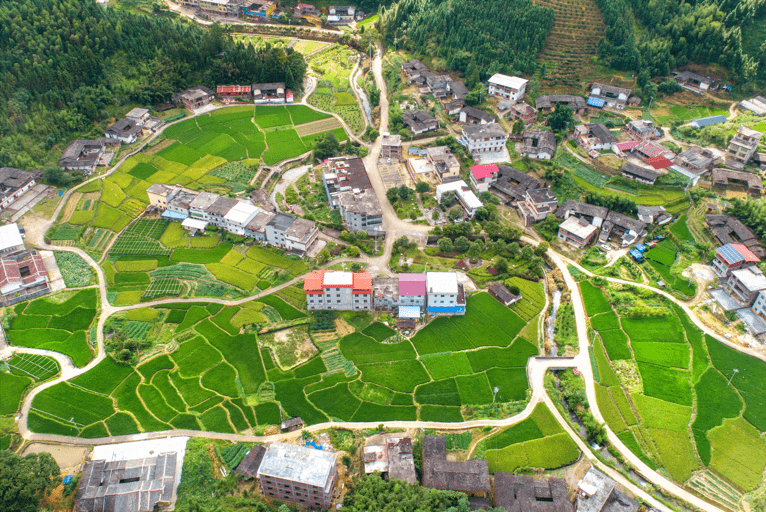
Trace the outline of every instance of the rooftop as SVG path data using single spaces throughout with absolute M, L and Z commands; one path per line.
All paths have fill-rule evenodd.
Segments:
M 352 288 L 354 279 L 352 272 L 338 271 L 327 271 L 324 273 L 323 284 L 324 287 L 341 287 Z
M 23 246 L 24 243 L 17 224 L 16 223 L 12 223 L 0 226 L 0 251 L 4 251 L 13 247 L 19 246 Z
M 290 444 L 275 442 L 270 445 L 265 453 L 258 471 L 258 477 L 265 475 L 322 488 L 327 490 L 336 460 L 336 453 Z
M 426 295 L 426 273 L 398 273 L 399 293 L 400 296 L 422 296 Z
M 766 289 L 766 277 L 761 270 L 756 267 L 751 267 L 749 268 L 736 270 L 731 273 L 748 291 L 753 292 Z
M 559 207 L 556 213 L 557 217 L 563 218 L 567 212 L 593 217 L 597 217 L 602 219 L 606 218 L 609 212 L 608 208 L 572 200 L 567 200 L 565 204 Z
M 549 95 L 545 96 L 540 96 L 535 99 L 535 104 L 538 109 L 543 108 L 553 108 L 558 103 L 565 104 L 577 110 L 586 108 L 586 100 L 580 96 L 570 95 Z
M 482 120 L 488 123 L 491 123 L 495 121 L 495 116 L 489 113 L 473 107 L 469 106 L 465 106 L 462 110 L 467 116 L 476 119 Z
M 264 447 L 259 445 L 255 445 L 250 450 L 245 457 L 236 468 L 236 472 L 242 475 L 246 478 L 255 478 L 266 451 Z
M 428 293 L 439 294 L 457 294 L 458 288 L 457 274 L 454 272 L 426 272 L 426 288 Z
M 573 512 L 573 507 L 569 499 L 566 481 L 558 478 L 552 478 L 548 480 L 535 480 L 531 476 L 517 475 L 498 471 L 494 476 L 494 505 L 509 512 Z
M 482 492 L 489 493 L 491 489 L 487 460 L 475 459 L 462 462 L 446 461 L 446 437 L 425 435 L 424 440 L 423 469 L 423 487 L 468 492 Z
M 722 246 L 716 249 L 716 252 L 727 264 L 732 265 L 741 262 L 759 263 L 760 259 L 747 247 L 743 244 L 731 243 Z
M 499 172 L 498 166 L 494 164 L 488 165 L 475 165 L 470 168 L 472 175 L 478 180 L 492 177 L 494 175 L 496 176 Z
M 510 76 L 498 73 L 495 73 L 488 81 L 488 83 L 497 85 L 508 88 L 519 89 L 525 85 L 529 81 L 519 77 L 514 76 Z
M 540 188 L 538 189 L 527 190 L 526 195 L 536 204 L 550 202 L 554 202 L 558 199 L 556 197 L 549 188 Z
M 229 211 L 225 216 L 225 220 L 243 225 L 253 216 L 258 213 L 259 209 L 253 205 L 243 202 L 237 202 Z
M 646 180 L 651 180 L 653 183 L 661 174 L 651 169 L 650 169 L 634 164 L 630 162 L 626 162 L 621 168 L 622 172 L 628 173 L 628 174 L 639 177 Z
M 576 502 L 576 508 L 578 512 L 634 512 L 639 508 L 639 504 L 635 501 L 629 498 L 621 492 L 615 489 L 616 482 L 596 469 L 591 468 L 579 483 L 578 486 L 581 491 L 586 489 L 593 492 L 579 493 Z
M 583 219 L 572 216 L 559 225 L 559 229 L 564 230 L 584 240 L 599 229 Z
M 493 138 L 501 137 L 502 138 L 507 137 L 507 135 L 501 126 L 495 122 L 490 124 L 482 125 L 470 125 L 464 126 L 462 130 L 463 134 L 466 138 L 476 140 L 476 139 Z

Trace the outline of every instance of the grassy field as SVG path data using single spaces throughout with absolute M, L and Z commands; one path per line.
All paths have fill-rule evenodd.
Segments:
M 697 470 L 704 469 L 720 475 L 743 491 L 752 490 L 760 484 L 761 475 L 766 466 L 765 445 L 760 436 L 766 426 L 766 411 L 758 397 L 765 391 L 763 381 L 766 363 L 736 351 L 708 336 L 704 337 L 680 308 L 665 306 L 662 316 L 629 316 L 625 301 L 629 294 L 619 285 L 610 285 L 610 296 L 617 300 L 619 316 L 612 312 L 597 314 L 591 318 L 592 327 L 600 332 L 606 352 L 598 341 L 593 348 L 600 384 L 596 386 L 597 402 L 607 424 L 634 453 L 651 467 L 663 467 L 674 480 L 684 484 Z M 580 284 L 588 312 L 605 310 L 605 294 L 584 282 Z M 660 252 L 655 257 L 669 261 L 675 258 L 674 251 Z M 657 301 L 642 296 L 642 300 Z M 692 415 L 693 404 L 697 413 Z
M 356 58 L 353 51 L 344 46 L 337 45 L 327 50 L 322 52 L 313 57 L 309 62 L 311 67 L 319 76 L 317 87 L 316 91 L 309 97 L 309 103 L 322 110 L 338 114 L 345 122 L 355 135 L 361 134 L 365 126 L 362 112 L 353 95 L 350 88 L 350 75 Z

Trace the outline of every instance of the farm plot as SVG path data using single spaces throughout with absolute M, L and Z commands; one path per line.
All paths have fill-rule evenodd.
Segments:
M 510 306 L 511 310 L 518 314 L 524 321 L 529 321 L 537 315 L 542 309 L 545 302 L 545 296 L 542 284 L 517 277 L 510 278 L 511 284 L 518 287 L 523 298 Z
M 70 252 L 64 252 L 58 251 L 54 253 L 57 265 L 61 273 L 65 283 L 68 288 L 81 287 L 90 285 L 93 281 L 93 271 L 84 259 L 76 253 Z
M 168 221 L 140 219 L 132 224 L 124 233 L 120 235 L 110 249 L 110 255 L 132 255 L 169 256 L 172 251 L 164 247 L 159 241 L 160 237 L 167 226 Z
M 364 128 L 364 123 L 361 110 L 350 90 L 350 74 L 356 60 L 355 54 L 344 46 L 337 45 L 332 48 L 316 55 L 310 61 L 311 67 L 322 75 L 318 83 L 317 91 L 309 97 L 309 104 L 322 110 L 338 114 L 355 134 L 360 134 Z

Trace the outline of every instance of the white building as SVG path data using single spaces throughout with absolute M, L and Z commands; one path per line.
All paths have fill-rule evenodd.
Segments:
M 766 318 L 766 290 L 762 290 L 759 294 L 757 298 L 754 303 L 752 308 L 754 312 Z
M 465 296 L 462 284 L 458 283 L 456 272 L 426 272 L 427 312 L 431 314 L 465 314 Z
M 436 200 L 440 202 L 444 193 L 449 192 L 454 192 L 459 204 L 462 206 L 468 217 L 473 218 L 477 210 L 483 206 L 481 202 L 466 183 L 461 180 L 441 184 L 436 186 Z
M 505 75 L 497 73 L 488 80 L 489 85 L 488 90 L 489 94 L 495 96 L 513 101 L 514 102 L 518 101 L 524 96 L 526 87 L 528 80 L 518 77 Z
M 0 255 L 8 255 L 25 250 L 24 249 L 24 244 L 22 236 L 17 223 L 13 223 L 0 226 Z
M 459 142 L 466 146 L 467 150 L 475 157 L 488 153 L 501 153 L 505 150 L 508 137 L 501 126 L 497 123 L 485 125 L 468 125 L 463 127 L 461 136 Z
M 261 210 L 253 205 L 243 202 L 238 202 L 224 216 L 224 229 L 232 233 L 239 235 L 244 235 L 246 226 L 257 214 Z

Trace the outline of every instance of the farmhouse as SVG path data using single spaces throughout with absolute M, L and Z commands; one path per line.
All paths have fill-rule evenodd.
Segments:
M 475 190 L 480 193 L 487 192 L 491 183 L 497 180 L 499 173 L 498 165 L 490 164 L 488 165 L 475 165 L 470 168 L 470 181 Z
M 135 107 L 125 115 L 125 118 L 133 121 L 142 126 L 146 124 L 149 120 L 151 116 L 148 109 L 141 108 Z
M 286 89 L 284 81 L 277 83 L 260 83 L 252 84 L 252 90 L 254 103 L 258 104 L 273 103 L 293 103 L 292 91 Z
M 67 146 L 58 162 L 58 166 L 65 170 L 77 170 L 82 171 L 85 175 L 89 175 L 96 171 L 97 166 L 108 166 L 114 155 L 113 149 L 120 146 L 120 141 L 115 139 L 103 138 L 91 140 L 75 140 L 70 142 Z
M 446 437 L 426 435 L 424 439 L 423 456 L 423 487 L 457 491 L 476 497 L 483 497 L 488 496 L 491 490 L 487 460 L 475 459 L 459 462 L 446 460 Z
M 322 178 L 331 208 L 340 210 L 345 225 L 355 231 L 364 230 L 368 232 L 378 230 L 382 224 L 382 208 L 375 194 L 362 158 L 342 156 L 328 159 L 324 162 Z
M 553 478 L 546 480 L 536 480 L 529 476 L 512 474 L 498 471 L 494 476 L 494 505 L 508 512 L 575 512 L 569 500 L 567 486 L 565 479 Z
M 143 133 L 142 125 L 140 125 L 134 120 L 127 118 L 123 118 L 106 128 L 105 133 L 106 138 L 116 139 L 123 143 L 130 144 L 136 141 Z
M 516 201 L 526 201 L 526 191 L 544 187 L 544 182 L 536 179 L 517 169 L 504 165 L 499 165 L 498 167 L 500 174 L 498 178 L 491 186 L 495 191 L 510 199 L 509 202 Z
M 433 116 L 424 110 L 415 110 L 413 111 L 406 111 L 403 115 L 403 124 L 411 130 L 413 134 L 417 135 L 429 131 L 436 130 L 438 127 L 438 122 Z
M 633 150 L 641 159 L 650 159 L 666 155 L 673 153 L 666 148 L 650 140 L 642 140 Z
M 401 480 L 413 484 L 417 483 L 417 477 L 415 471 L 411 437 L 404 438 L 389 438 L 385 441 L 385 445 L 366 445 L 363 450 L 363 460 L 366 474 L 375 473 L 382 473 L 389 479 Z
M 725 282 L 723 287 L 726 292 L 743 306 L 753 305 L 760 291 L 766 290 L 766 277 L 760 269 L 754 265 L 750 267 L 732 271 Z
M 753 312 L 763 317 L 766 317 L 766 290 L 762 290 L 759 294 L 753 305 Z
M 523 144 L 519 151 L 521 155 L 534 159 L 546 160 L 550 160 L 555 153 L 556 144 L 555 137 L 552 131 L 548 130 L 525 130 L 522 135 L 523 139 Z
M 418 59 L 411 59 L 411 60 L 402 64 L 402 69 L 407 77 L 408 81 L 411 82 L 415 79 L 421 76 L 422 72 L 428 72 L 429 68 Z
M 437 185 L 436 190 L 436 199 L 439 203 L 444 193 L 449 192 L 454 192 L 455 196 L 469 218 L 473 218 L 477 210 L 483 206 L 481 202 L 478 198 L 463 180 L 455 180 Z
M 307 309 L 312 310 L 373 310 L 372 289 L 372 275 L 363 272 L 358 273 L 324 270 L 315 270 L 304 277 L 304 292 L 307 297 Z
M 578 248 L 582 249 L 590 243 L 598 229 L 595 225 L 591 224 L 583 218 L 573 216 L 568 218 L 559 225 L 558 234 L 558 238 L 565 241 Z
M 646 234 L 645 230 L 646 224 L 638 220 L 614 211 L 609 211 L 601 229 L 599 236 L 599 243 L 606 243 L 610 238 L 612 231 L 621 237 L 621 247 L 626 247 L 633 243 L 640 237 Z
M 200 108 L 210 103 L 215 97 L 214 92 L 207 87 L 200 85 L 175 94 L 171 97 L 174 102 L 182 102 L 187 109 L 194 110 Z
M 0 256 L 0 306 L 7 306 L 35 298 L 50 292 L 48 274 L 40 255 L 35 249 L 15 254 Z
M 0 170 L 0 212 L 6 209 L 25 193 L 35 185 L 38 179 L 42 178 L 43 173 L 39 171 L 30 172 L 8 167 L 2 167 Z
M 526 191 L 525 200 L 516 203 L 521 215 L 524 219 L 526 227 L 530 227 L 532 223 L 545 219 L 549 214 L 556 212 L 557 203 L 557 199 L 549 188 L 539 188 Z
M 271 444 L 264 455 L 257 473 L 262 494 L 276 500 L 324 510 L 328 509 L 331 503 L 337 478 L 336 453 L 325 450 L 318 450 L 302 446 L 277 442 Z
M 242 15 L 247 18 L 256 19 L 266 19 L 276 9 L 276 5 L 274 2 L 263 0 L 252 2 L 246 2 L 242 6 Z
M 257 477 L 257 473 L 266 451 L 265 447 L 258 445 L 254 445 L 236 468 L 236 472 L 241 475 L 246 479 L 252 479 Z
M 720 214 L 710 214 L 705 217 L 709 227 L 714 235 L 722 245 L 733 243 L 740 243 L 744 245 L 759 258 L 766 258 L 766 249 L 760 247 L 758 239 L 752 230 L 733 217 Z
M 450 87 L 453 79 L 448 75 L 446 75 L 428 72 L 422 72 L 421 77 L 425 79 L 425 84 L 436 99 L 444 99 L 450 95 Z
M 230 103 L 241 99 L 249 101 L 251 93 L 251 85 L 217 85 L 217 94 L 220 100 L 224 103 Z
M 238 17 L 241 13 L 240 0 L 199 0 L 199 8 L 204 11 L 230 17 Z
M 583 125 L 578 125 L 575 130 L 576 141 L 582 148 L 588 152 L 596 150 L 612 150 L 619 141 L 615 135 L 602 123 L 590 123 Z
M 500 125 L 496 123 L 485 125 L 468 125 L 463 127 L 461 136 L 459 142 L 466 146 L 467 150 L 473 155 L 475 159 L 485 154 L 502 154 L 505 149 L 505 145 L 508 137 Z
M 305 424 L 301 417 L 293 417 L 283 420 L 280 426 L 280 430 L 283 432 L 289 432 L 298 430 L 303 428 Z
M 472 124 L 477 124 L 484 125 L 494 123 L 496 119 L 494 115 L 467 105 L 461 111 L 459 115 L 459 119 L 461 123 Z
M 463 100 L 470 92 L 467 87 L 463 81 L 454 81 L 449 84 L 449 88 L 451 93 L 454 100 Z
M 330 24 L 342 25 L 351 23 L 355 20 L 356 12 L 356 6 L 329 6 L 327 19 Z
M 623 88 L 599 83 L 595 83 L 591 86 L 588 104 L 598 107 L 606 106 L 618 109 L 622 109 L 626 106 L 631 93 L 630 89 Z
M 734 271 L 748 268 L 757 265 L 761 260 L 748 248 L 745 245 L 737 243 L 730 243 L 717 248 L 715 256 L 712 262 L 712 269 L 718 277 L 723 279 L 728 277 Z
M 661 138 L 661 133 L 654 127 L 652 122 L 647 120 L 633 120 L 626 124 L 623 129 L 627 135 L 636 140 L 655 140 Z
M 561 104 L 567 106 L 573 110 L 575 114 L 581 115 L 585 113 L 587 109 L 587 104 L 585 99 L 580 96 L 570 95 L 547 95 L 545 96 L 540 96 L 535 99 L 536 108 L 545 113 L 551 112 L 555 108 L 556 104 Z
M 338 202 L 340 206 L 340 211 L 344 225 L 354 232 L 363 230 L 369 233 L 379 230 L 383 222 L 383 215 L 382 208 L 373 189 L 366 189 L 360 192 L 354 191 L 343 191 L 338 194 Z
M 457 115 L 460 113 L 465 105 L 465 101 L 461 99 L 456 99 L 451 101 L 443 101 L 442 105 L 445 110 L 446 114 L 450 116 Z
M 636 512 L 641 505 L 616 489 L 616 482 L 604 474 L 594 468 L 590 468 L 586 474 L 579 482 L 575 504 L 576 512 Z
M 717 188 L 724 189 L 733 185 L 745 188 L 750 195 L 754 197 L 758 197 L 763 194 L 763 184 L 761 178 L 756 174 L 747 172 L 730 170 L 715 167 L 712 171 L 712 186 Z
M 459 177 L 460 173 L 460 164 L 448 146 L 431 147 L 426 149 L 426 158 L 432 166 L 435 174 L 441 183 Z
M 696 174 L 702 173 L 711 168 L 716 166 L 720 162 L 720 158 L 712 151 L 709 149 L 694 146 L 677 155 L 675 159 L 675 164 Z
M 711 86 L 713 86 L 714 82 L 710 77 L 706 77 L 690 71 L 682 71 L 680 72 L 674 72 L 674 77 L 678 85 L 697 93 L 701 91 L 711 90 Z M 718 88 L 716 86 L 713 90 Z
M 22 232 L 18 225 L 15 223 L 0 225 L 0 256 L 5 257 L 24 250 L 24 244 Z
M 601 227 L 609 212 L 608 208 L 593 205 L 572 200 L 567 200 L 565 204 L 559 207 L 556 212 L 557 217 L 565 220 L 572 216 L 585 219 L 590 223 L 597 227 Z
M 497 73 L 488 80 L 488 93 L 494 96 L 507 99 L 515 102 L 521 100 L 525 93 L 526 87 L 528 80 L 518 77 L 505 75 Z
M 493 281 L 488 284 L 488 291 L 493 297 L 506 306 L 508 306 L 516 302 L 522 298 L 522 294 L 515 295 L 508 290 L 508 288 L 499 282 Z
M 740 169 L 751 160 L 764 133 L 762 133 L 744 126 L 740 126 L 740 128 L 731 140 L 726 150 L 726 160 L 729 165 Z
M 432 315 L 439 314 L 451 315 L 456 314 L 461 315 L 465 313 L 465 308 L 466 302 L 464 288 L 462 284 L 458 283 L 457 274 L 453 272 L 426 272 L 426 285 L 427 297 L 426 312 Z
M 660 225 L 662 225 L 670 221 L 673 217 L 665 212 L 665 208 L 662 206 L 638 206 L 638 210 L 637 215 L 639 220 L 648 224 L 656 222 Z
M 299 2 L 294 9 L 294 16 L 297 17 L 316 15 L 320 14 L 319 13 L 315 6 L 311 4 L 301 3 Z
M 397 162 L 401 159 L 401 136 L 397 134 L 393 135 L 385 132 L 382 136 L 382 145 L 380 157 Z
M 537 120 L 538 112 L 536 109 L 524 102 L 520 102 L 510 107 L 509 116 L 514 121 L 520 120 L 524 123 L 525 127 L 529 127 Z
M 635 181 L 653 186 L 660 174 L 654 170 L 639 166 L 630 162 L 626 162 L 621 169 L 622 176 Z

